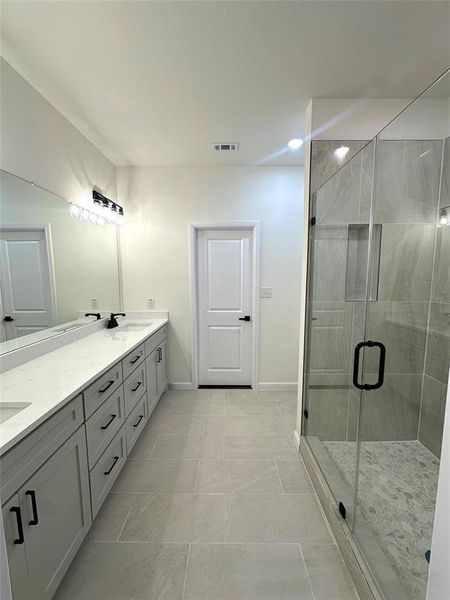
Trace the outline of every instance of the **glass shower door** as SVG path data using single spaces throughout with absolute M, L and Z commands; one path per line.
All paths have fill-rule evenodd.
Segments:
M 383 386 L 362 391 L 358 451 L 356 506 L 354 511 L 353 534 L 384 596 L 390 600 L 425 600 L 433 525 L 448 367 L 450 295 L 448 240 L 450 228 L 440 225 L 441 215 L 450 204 L 449 189 L 445 179 L 450 170 L 450 147 L 445 137 L 450 129 L 448 106 L 450 78 L 447 74 L 380 133 L 376 142 L 372 233 L 381 230 L 378 261 L 378 292 L 376 300 L 368 299 L 366 311 L 366 339 L 379 341 L 386 349 Z M 376 348 L 366 349 L 364 365 L 360 371 L 360 382 L 374 382 L 380 374 L 380 356 Z
M 374 145 L 372 141 L 342 167 L 332 178 L 317 191 L 313 199 L 310 233 L 309 295 L 308 300 L 308 338 L 304 388 L 305 408 L 303 430 L 309 445 L 347 522 L 352 522 L 354 501 L 357 451 L 357 434 L 361 391 L 352 386 L 353 370 L 353 347 L 364 338 L 366 299 L 367 293 L 376 293 L 376 285 L 368 284 L 368 267 L 373 169 Z

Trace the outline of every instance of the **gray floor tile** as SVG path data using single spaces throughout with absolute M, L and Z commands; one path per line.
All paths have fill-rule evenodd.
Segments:
M 275 461 L 267 460 L 248 460 L 228 459 L 226 460 L 201 460 L 198 480 L 197 491 L 205 493 L 283 493 L 276 468 Z
M 163 495 L 156 495 L 138 494 L 132 506 L 120 537 L 120 541 L 163 542 L 225 542 L 225 496 L 212 494 L 204 495 L 185 494 Z
M 185 576 L 188 552 L 188 544 L 145 544 L 88 542 L 82 547 L 71 566 L 55 596 L 57 600 L 181 600 Z
M 127 462 L 113 487 L 114 492 L 174 493 L 185 492 L 194 492 L 198 468 L 198 460 L 153 459 L 147 460 L 135 459 Z
M 118 537 L 133 502 L 136 496 L 134 493 L 115 493 L 108 496 L 96 518 L 89 532 L 87 539 L 91 541 L 116 541 Z
M 156 426 L 149 428 L 148 424 L 138 439 L 131 452 L 128 458 L 149 458 L 155 444 L 159 436 L 159 432 Z
M 284 416 L 274 415 L 255 414 L 257 415 L 245 415 L 239 416 L 235 415 L 217 416 L 206 416 L 206 427 L 205 431 L 208 433 L 222 433 L 225 435 L 251 435 L 249 436 L 282 435 L 290 434 L 294 431 L 295 427 L 291 422 L 293 420 Z
M 187 415 L 224 415 L 224 410 L 225 398 L 220 398 L 210 397 L 209 393 L 205 393 L 201 390 L 196 392 L 168 392 L 169 396 L 165 400 L 165 406 L 170 414 Z
M 330 543 L 331 539 L 314 495 L 260 495 L 231 495 L 227 497 L 227 519 L 226 538 L 228 543 L 294 543 L 299 542 Z
M 296 459 L 298 454 L 293 443 L 288 436 L 224 436 L 224 458 L 259 459 Z
M 347 569 L 337 548 L 335 545 L 325 545 L 301 544 L 302 551 L 306 566 L 311 582 L 315 600 L 357 600 L 357 595 Z
M 169 410 L 166 410 L 157 415 L 158 416 L 155 422 L 152 417 L 149 424 L 148 434 L 175 433 L 179 434 L 198 433 L 203 433 L 205 429 L 205 424 L 206 416 L 202 415 L 193 415 L 171 414 Z
M 151 454 L 151 458 L 223 458 L 223 441 L 222 436 L 214 434 L 205 434 L 193 432 L 187 435 L 181 434 L 161 434 L 155 444 Z
M 267 544 L 261 545 L 228 544 L 224 545 L 192 544 L 190 552 L 184 600 L 312 600 L 309 582 L 298 545 Z
M 277 466 L 284 492 L 287 493 L 301 494 L 306 493 L 313 493 L 313 489 L 307 472 L 300 458 L 295 459 L 297 460 L 277 460 Z
M 227 398 L 225 402 L 225 415 L 239 416 L 246 415 L 272 415 L 279 416 L 279 412 L 277 403 L 267 402 L 262 401 L 258 396 L 254 398 Z

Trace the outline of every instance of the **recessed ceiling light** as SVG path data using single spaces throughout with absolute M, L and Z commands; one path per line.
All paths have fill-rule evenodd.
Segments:
M 298 150 L 303 144 L 303 140 L 299 138 L 293 138 L 295 139 L 291 139 L 288 143 L 288 147 L 293 150 Z
M 334 151 L 335 156 L 340 160 L 344 159 L 350 150 L 350 148 L 346 146 L 342 145 Z

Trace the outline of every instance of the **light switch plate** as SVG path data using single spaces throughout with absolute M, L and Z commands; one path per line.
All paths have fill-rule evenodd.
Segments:
M 98 309 L 98 300 L 96 298 L 92 298 L 91 301 L 91 309 L 96 310 L 94 309 Z
M 147 309 L 152 310 L 155 308 L 155 299 L 153 298 L 147 298 Z
M 261 287 L 260 292 L 260 298 L 272 298 L 272 288 L 268 287 Z

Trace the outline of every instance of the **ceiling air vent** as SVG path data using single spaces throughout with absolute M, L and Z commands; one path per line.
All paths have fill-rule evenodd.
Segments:
M 233 142 L 221 142 L 219 143 L 214 143 L 213 146 L 216 152 L 223 152 L 238 151 L 239 149 L 239 143 Z

